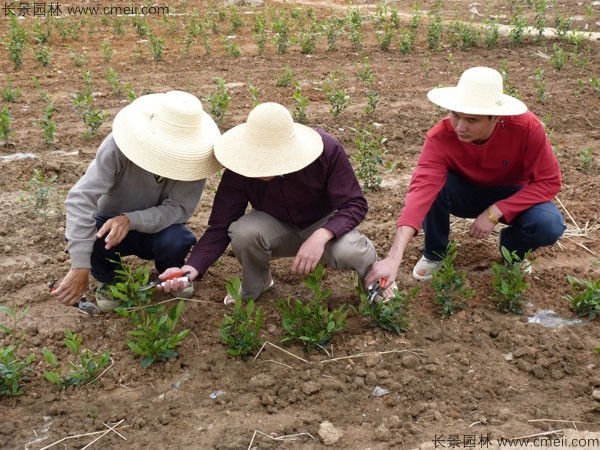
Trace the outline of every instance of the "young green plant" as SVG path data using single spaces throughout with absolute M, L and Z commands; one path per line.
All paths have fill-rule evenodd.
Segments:
M 107 367 L 111 360 L 110 353 L 106 352 L 95 354 L 88 349 L 82 349 L 83 338 L 66 329 L 65 332 L 64 344 L 76 357 L 75 362 L 69 361 L 67 366 L 68 370 L 65 373 L 54 353 L 45 346 L 42 350 L 42 354 L 44 359 L 51 369 L 44 372 L 44 376 L 46 380 L 65 389 L 71 386 L 80 385 L 85 385 L 95 381 L 105 367 Z
M 123 306 L 115 309 L 116 313 L 129 320 L 135 328 L 128 333 L 133 338 L 126 341 L 131 351 L 142 358 L 141 366 L 145 368 L 156 362 L 178 357 L 178 353 L 175 349 L 182 344 L 189 333 L 190 329 L 176 330 L 178 322 L 185 307 L 185 302 L 181 300 L 169 310 L 163 305 L 151 304 L 153 290 L 139 290 L 149 282 L 149 269 L 145 266 L 134 268 L 131 263 L 121 260 L 121 268 L 116 271 L 117 282 L 109 287 L 109 295 L 121 301 Z
M 380 328 L 400 334 L 408 330 L 410 326 L 410 319 L 409 315 L 410 307 L 410 300 L 416 296 L 420 288 L 418 286 L 407 292 L 400 292 L 397 288 L 394 290 L 393 297 L 383 301 L 369 302 L 367 293 L 363 292 L 360 293 L 360 301 L 359 312 L 364 316 L 371 320 L 372 325 Z
M 529 288 L 529 284 L 525 281 L 526 276 L 522 262 L 528 255 L 528 254 L 522 259 L 518 257 L 515 251 L 511 252 L 504 245 L 501 249 L 504 261 L 503 263 L 492 263 L 492 270 L 493 275 L 492 284 L 494 293 L 491 298 L 496 304 L 497 309 L 503 312 L 513 312 L 517 314 L 522 314 L 523 310 L 524 292 Z
M 456 270 L 455 261 L 458 254 L 456 241 L 450 241 L 442 258 L 442 262 L 440 268 L 434 272 L 431 285 L 435 293 L 434 302 L 439 307 L 442 318 L 445 318 L 457 312 L 466 308 L 465 300 L 469 298 L 474 294 L 470 291 L 466 272 Z
M 572 309 L 581 317 L 586 317 L 593 321 L 600 313 L 600 279 L 594 281 L 592 280 L 582 280 L 570 275 L 566 277 L 572 289 L 571 295 L 564 296 L 569 302 Z
M 228 294 L 235 300 L 231 316 L 225 313 L 223 321 L 219 329 L 222 342 L 228 347 L 227 353 L 233 356 L 240 357 L 245 360 L 260 346 L 262 342 L 260 336 L 263 320 L 262 308 L 256 307 L 253 300 L 249 298 L 246 302 L 242 299 L 241 290 L 241 281 L 237 278 L 228 281 L 226 287 Z
M 346 305 L 330 311 L 325 302 L 332 291 L 323 289 L 321 284 L 325 271 L 322 265 L 318 265 L 313 273 L 309 274 L 304 283 L 312 292 L 312 297 L 306 304 L 300 300 L 288 298 L 287 301 L 281 300 L 276 303 L 276 307 L 282 314 L 282 324 L 284 331 L 282 342 L 297 341 L 302 343 L 306 351 L 317 348 L 325 351 L 324 346 L 338 333 L 346 328 L 346 317 L 348 313 Z

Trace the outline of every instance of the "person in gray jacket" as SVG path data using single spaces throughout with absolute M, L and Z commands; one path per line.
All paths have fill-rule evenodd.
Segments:
M 213 145 L 220 132 L 212 118 L 203 111 L 201 101 L 192 94 L 180 91 L 171 91 L 166 93 L 152 94 L 140 97 L 117 113 L 112 126 L 112 131 L 101 144 L 94 159 L 81 179 L 73 186 L 66 198 L 66 235 L 71 263 L 71 268 L 53 293 L 63 305 L 75 305 L 88 289 L 90 272 L 99 282 L 95 300 L 102 312 L 112 311 L 120 303 L 106 295 L 106 286 L 113 283 L 120 256 L 135 255 L 145 260 L 153 260 L 159 273 L 170 267 L 182 265 L 191 247 L 196 241 L 195 236 L 185 225 L 200 200 L 206 178 L 221 168 L 213 153 Z

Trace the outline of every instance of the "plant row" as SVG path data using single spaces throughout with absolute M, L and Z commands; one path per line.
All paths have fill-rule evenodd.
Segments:
M 326 345 L 339 333 L 346 329 L 347 314 L 354 310 L 370 320 L 372 325 L 399 334 L 410 328 L 410 302 L 418 293 L 418 287 L 405 293 L 395 289 L 391 298 L 371 301 L 364 289 L 358 288 L 360 303 L 358 309 L 345 305 L 332 309 L 326 304 L 331 292 L 323 287 L 324 268 L 320 265 L 303 281 L 312 293 L 308 299 L 290 298 L 277 300 L 275 306 L 281 315 L 282 337 L 280 342 L 298 342 L 306 351 L 319 350 L 327 353 Z M 132 325 L 126 344 L 133 353 L 141 358 L 142 367 L 177 357 L 177 349 L 190 333 L 189 329 L 177 330 L 178 323 L 186 304 L 182 299 L 169 309 L 162 303 L 152 302 L 152 290 L 139 290 L 150 281 L 147 266 L 135 267 L 130 263 L 121 260 L 116 283 L 110 286 L 108 296 L 121 301 L 121 306 L 114 311 Z M 245 359 L 262 345 L 261 332 L 264 318 L 261 306 L 257 307 L 252 299 L 242 300 L 240 279 L 232 279 L 226 284 L 227 291 L 235 300 L 231 314 L 225 314 L 219 328 L 220 337 L 230 355 Z M 82 338 L 66 329 L 63 342 L 74 358 L 63 364 L 50 349 L 44 347 L 41 352 L 47 368 L 43 374 L 47 381 L 64 389 L 70 386 L 85 386 L 97 380 L 112 360 L 109 352 L 94 353 L 82 347 Z M 25 335 L 17 326 L 28 310 L 18 312 L 2 306 L 0 312 L 11 319 L 8 325 L 0 325 L 0 331 L 10 337 L 11 343 L 0 349 L 0 396 L 21 395 L 23 385 L 32 369 L 35 354 L 21 355 L 20 348 Z M 438 306 L 441 317 L 445 318 L 465 308 L 465 302 L 472 294 L 465 272 L 456 270 L 454 263 L 457 253 L 457 244 L 453 241 L 448 245 L 441 267 L 433 276 L 434 303 Z M 490 298 L 501 312 L 523 313 L 524 292 L 530 287 L 525 278 L 524 261 L 502 247 L 505 263 L 493 263 L 493 294 Z M 578 315 L 594 319 L 600 312 L 600 280 L 588 281 L 569 276 L 572 293 L 565 297 Z

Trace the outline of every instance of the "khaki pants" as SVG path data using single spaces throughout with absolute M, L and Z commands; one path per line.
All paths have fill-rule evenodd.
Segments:
M 258 298 L 269 281 L 270 270 L 269 263 L 272 258 L 287 257 L 294 257 L 305 240 L 328 220 L 328 216 L 304 229 L 278 220 L 263 212 L 253 210 L 229 226 L 229 235 L 234 253 L 242 266 L 242 292 L 245 297 Z M 337 270 L 354 269 L 362 279 L 377 258 L 376 251 L 372 242 L 358 230 L 355 229 L 338 238 L 327 243 L 320 262 Z

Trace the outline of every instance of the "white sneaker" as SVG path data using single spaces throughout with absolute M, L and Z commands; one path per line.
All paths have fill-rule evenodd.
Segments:
M 437 271 L 442 266 L 443 261 L 433 261 L 429 260 L 424 256 L 422 256 L 413 269 L 413 276 L 416 280 L 421 281 L 428 281 L 432 279 L 433 273 Z

